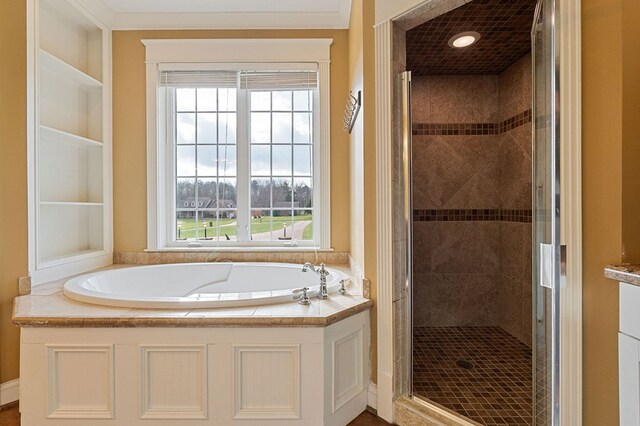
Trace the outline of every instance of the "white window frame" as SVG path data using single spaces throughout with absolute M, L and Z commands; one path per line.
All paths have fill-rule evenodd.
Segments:
M 330 73 L 330 48 L 334 39 L 157 39 L 141 41 L 146 47 L 147 103 L 147 250 L 166 250 L 202 248 L 229 249 L 273 248 L 300 249 L 316 248 L 331 249 L 330 232 Z M 163 120 L 164 100 L 159 89 L 159 70 L 176 69 L 291 69 L 294 64 L 312 64 L 318 68 L 318 96 L 314 100 L 314 108 L 318 108 L 318 120 L 314 121 L 313 167 L 314 203 L 314 242 L 292 241 L 282 242 L 278 241 L 260 242 L 255 241 L 219 242 L 172 242 L 171 225 L 174 219 L 169 216 L 169 202 L 174 199 L 172 178 L 173 168 L 168 164 L 172 157 L 172 142 L 167 142 Z M 248 155 L 249 145 L 237 144 L 237 157 Z M 238 187 L 249 178 L 238 173 L 237 178 Z M 245 125 L 238 123 L 238 141 L 241 137 L 240 132 L 246 132 Z M 248 208 L 238 199 L 238 208 Z M 238 103 L 237 111 L 247 107 Z

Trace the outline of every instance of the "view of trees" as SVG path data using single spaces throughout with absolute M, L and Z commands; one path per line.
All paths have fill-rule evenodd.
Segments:
M 295 182 L 292 189 L 289 179 L 272 179 L 274 180 L 256 178 L 251 180 L 251 201 L 252 211 L 258 211 L 262 208 L 286 208 L 289 210 L 274 210 L 272 215 L 276 216 L 291 215 L 291 208 L 310 208 L 306 210 L 300 214 L 307 214 L 311 213 L 312 201 L 312 189 L 303 181 Z M 270 204 L 273 200 L 273 205 Z
M 290 179 L 280 179 L 256 178 L 251 181 L 250 188 L 252 215 L 269 216 L 268 211 L 262 212 L 262 209 L 268 210 L 273 207 L 273 216 L 280 216 L 291 215 L 291 208 L 310 208 L 298 213 L 303 214 L 311 214 L 313 194 L 312 189 L 306 180 L 296 180 L 292 187 Z M 204 201 L 207 205 L 199 205 L 199 209 L 208 208 L 236 208 L 237 192 L 234 179 L 218 182 L 214 179 L 198 179 L 198 201 Z M 193 208 L 190 203 L 195 202 L 196 190 L 193 179 L 178 179 L 176 189 L 176 208 Z

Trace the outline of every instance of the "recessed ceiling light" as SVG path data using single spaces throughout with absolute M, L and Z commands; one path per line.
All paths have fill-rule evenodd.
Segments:
M 451 38 L 448 42 L 449 46 L 459 48 L 466 47 L 474 43 L 480 39 L 480 34 L 476 32 L 472 31 L 467 31 L 469 32 L 464 32 L 457 34 Z

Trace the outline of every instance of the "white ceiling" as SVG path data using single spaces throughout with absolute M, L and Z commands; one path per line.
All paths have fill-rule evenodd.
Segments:
M 351 0 L 77 0 L 84 6 L 104 19 L 116 30 L 147 29 L 285 29 L 324 28 L 341 29 L 348 28 L 351 4 Z

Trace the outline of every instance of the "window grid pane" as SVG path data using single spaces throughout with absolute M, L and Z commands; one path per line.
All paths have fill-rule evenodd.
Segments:
M 250 114 L 249 119 L 251 149 L 251 193 L 250 197 L 251 211 L 251 237 L 252 241 L 313 240 L 312 215 L 312 129 L 312 90 L 278 91 L 260 91 L 250 92 L 249 101 Z
M 176 208 L 175 237 L 177 241 L 216 240 L 236 240 L 237 227 L 236 165 L 237 161 L 235 144 L 237 115 L 236 108 L 236 89 L 198 88 L 176 88 L 174 109 L 176 128 L 175 136 Z

